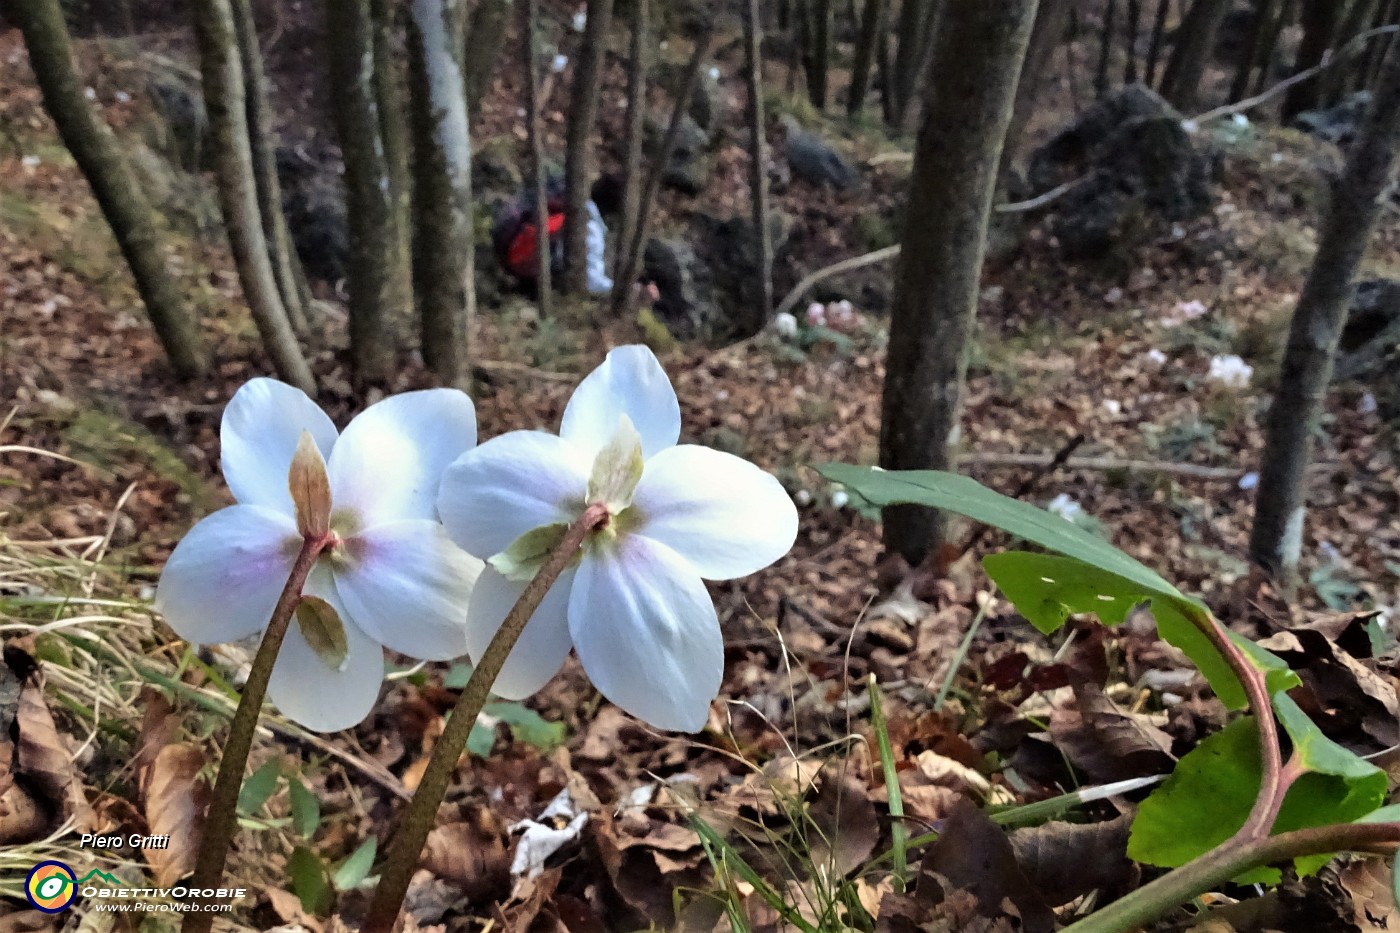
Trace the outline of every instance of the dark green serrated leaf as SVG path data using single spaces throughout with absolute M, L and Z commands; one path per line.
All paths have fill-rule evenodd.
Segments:
M 343 892 L 354 888 L 367 879 L 372 868 L 377 851 L 377 839 L 371 836 L 363 842 L 335 871 L 332 877 L 332 883 L 336 889 Z
M 317 854 L 303 846 L 297 846 L 288 859 L 287 866 L 292 892 L 297 895 L 304 910 L 315 916 L 328 916 L 332 905 L 333 894 L 323 862 Z
M 309 838 L 314 834 L 320 823 L 321 811 L 319 799 L 305 785 L 300 779 L 289 781 L 290 802 L 294 828 L 302 837 Z
M 276 791 L 281 772 L 281 762 L 275 758 L 266 762 L 245 779 L 238 796 L 237 811 L 241 816 L 254 816 Z

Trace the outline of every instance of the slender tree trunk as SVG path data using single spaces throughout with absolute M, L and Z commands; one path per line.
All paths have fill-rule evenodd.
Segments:
M 344 163 L 350 241 L 348 278 L 350 339 L 352 363 L 356 378 L 363 383 L 381 384 L 388 378 L 397 351 L 389 316 L 396 296 L 392 264 L 397 249 L 393 236 L 393 196 L 391 174 L 383 142 L 375 76 L 374 27 L 369 0 L 328 0 L 326 8 L 327 43 L 334 115 Z
M 1004 181 L 1014 164 L 1025 129 L 1034 111 L 1043 85 L 1050 78 L 1047 74 L 1054 52 L 1064 38 L 1070 15 L 1076 4 L 1076 0 L 1040 0 L 1017 87 L 1012 116 L 1002 148 L 1000 178 Z
M 881 425 L 880 464 L 887 469 L 935 469 L 951 467 L 986 238 L 1002 143 L 1009 124 L 1020 71 L 1036 11 L 1036 0 L 985 0 L 981 3 L 949 3 L 939 27 L 929 86 L 935 89 L 924 115 L 916 149 L 906 225 L 896 275 Z M 884 510 L 885 547 L 916 564 L 939 549 L 945 536 L 941 514 L 917 507 L 894 507 Z
M 1195 0 L 1178 31 L 1178 37 L 1164 75 L 1161 92 L 1163 97 L 1179 110 L 1189 113 L 1196 107 L 1201 84 L 1219 29 L 1230 9 L 1233 0 Z
M 1254 68 L 1258 65 L 1259 56 L 1263 39 L 1269 30 L 1269 25 L 1273 19 L 1277 0 L 1258 0 L 1254 8 L 1254 18 L 1244 47 L 1241 51 L 1236 73 L 1231 86 L 1229 97 L 1231 104 L 1246 97 Z
M 756 334 L 765 326 L 773 307 L 772 265 L 773 257 L 769 218 L 769 199 L 767 169 L 767 148 L 762 79 L 762 26 L 758 0 L 747 0 L 744 20 L 745 62 L 747 85 L 747 121 L 750 127 L 749 170 L 751 217 L 758 248 L 759 303 L 741 324 L 745 335 Z
M 811 27 L 810 65 L 806 68 L 809 96 L 814 107 L 820 112 L 825 110 L 828 90 L 828 77 L 832 47 L 832 17 L 831 0 L 812 0 L 808 9 Z
M 1137 57 L 1137 45 L 1141 24 L 1141 0 L 1127 0 L 1127 15 L 1125 25 L 1125 40 L 1126 58 L 1124 74 L 1125 84 L 1132 84 L 1138 82 Z
M 635 0 L 634 15 L 631 30 L 631 42 L 629 55 L 627 121 L 623 172 L 624 182 L 620 220 L 617 232 L 613 271 L 615 277 L 620 274 L 625 263 L 625 244 L 629 243 L 637 223 L 643 184 L 642 169 L 650 48 L 650 0 Z
M 512 0 L 482 0 L 472 12 L 467 32 L 465 58 L 465 74 L 468 114 L 477 112 L 483 95 L 489 87 L 505 41 L 507 24 Z
M 911 103 L 918 77 L 917 73 L 922 53 L 918 40 L 926 7 L 934 0 L 902 0 L 896 30 L 897 43 L 895 53 L 892 95 L 894 116 L 893 125 L 903 126 Z
M 228 0 L 197 0 L 192 4 L 200 54 L 204 100 L 212 133 L 217 187 L 230 246 L 246 301 L 279 377 L 311 394 L 316 393 L 313 376 L 300 348 L 280 296 L 261 219 L 246 117 L 245 86 L 233 15 Z
M 564 257 L 563 290 L 572 295 L 586 292 L 587 274 L 587 203 L 590 199 L 594 159 L 593 130 L 596 120 L 603 65 L 605 61 L 613 0 L 590 0 L 586 27 L 575 70 L 571 112 L 566 131 Z
M 1302 0 L 1303 37 L 1299 46 L 1293 73 L 1297 74 L 1320 64 L 1327 51 L 1332 45 L 1339 22 L 1340 10 L 1338 0 Z M 1320 87 L 1316 80 L 1302 82 L 1291 87 L 1285 97 L 1281 116 L 1286 122 L 1301 112 L 1316 108 L 1320 99 Z
M 473 211 L 471 187 L 471 147 L 463 77 L 464 17 L 459 0 L 413 0 L 409 28 L 409 65 L 412 88 L 411 114 L 414 133 L 414 281 L 421 321 L 421 346 L 426 365 L 443 383 L 467 388 L 470 376 L 470 345 L 475 309 Z
M 191 378 L 203 374 L 208 368 L 196 324 L 171 274 L 155 211 L 143 195 L 112 131 L 92 109 L 77 71 L 59 0 L 27 0 L 9 6 L 9 15 L 23 32 L 31 64 L 43 96 L 44 104 L 61 137 L 87 181 L 127 263 L 161 346 L 179 378 Z
M 1098 63 L 1095 78 L 1095 95 L 1101 98 L 1107 94 L 1111 84 L 1110 74 L 1111 54 L 1118 4 L 1118 0 L 1108 0 L 1103 16 Z
M 1297 0 L 1282 0 L 1276 15 L 1269 24 L 1269 30 L 1263 38 L 1259 56 L 1259 72 L 1255 79 L 1252 94 L 1260 94 L 1273 75 L 1273 65 L 1280 37 L 1285 27 L 1292 22 L 1296 14 Z
M 266 80 L 250 0 L 231 0 L 245 84 L 246 116 L 259 209 L 278 291 L 294 329 L 303 336 L 308 336 L 310 319 L 295 267 L 295 254 L 283 210 L 279 179 L 276 170 L 276 136 L 270 104 L 267 97 Z
M 390 209 L 386 235 L 388 242 L 386 262 L 390 281 L 385 294 L 386 326 L 394 345 L 398 345 L 411 333 L 414 305 L 411 272 L 411 194 L 409 148 L 410 129 L 404 86 L 403 56 L 398 38 L 400 22 L 396 0 L 371 0 L 371 15 L 373 23 L 374 93 L 388 181 Z
M 1358 73 L 1365 73 L 1365 55 L 1354 55 L 1348 62 L 1340 62 L 1319 77 L 1323 85 L 1319 90 L 1320 98 L 1324 105 L 1329 106 L 1338 102 Z M 1351 0 L 1334 39 L 1334 48 L 1341 48 L 1368 27 L 1376 9 L 1376 0 Z
M 891 49 L 890 35 L 887 30 L 881 30 L 876 66 L 880 91 L 881 115 L 887 126 L 896 126 L 896 83 L 894 75 L 894 55 Z
M 523 55 L 526 66 L 526 112 L 528 140 L 531 154 L 531 187 L 535 218 L 537 273 L 536 281 L 538 310 L 542 318 L 550 317 L 552 300 L 552 262 L 548 224 L 548 205 L 545 156 L 541 109 L 541 67 L 538 36 L 539 24 L 539 0 L 525 0 L 522 33 Z M 648 0 L 638 0 L 640 5 Z
M 1153 87 L 1157 86 L 1157 69 L 1163 46 L 1167 23 L 1170 12 L 1171 0 L 1158 0 L 1150 37 L 1148 51 L 1144 69 L 1144 83 Z
M 847 103 L 848 117 L 857 118 L 864 108 L 868 94 L 870 76 L 882 38 L 886 30 L 886 17 L 888 6 L 887 0 L 866 0 L 860 23 L 859 34 L 852 67 L 852 74 Z
M 1269 412 L 1250 547 L 1253 558 L 1290 590 L 1297 572 L 1305 517 L 1305 474 L 1331 376 L 1335 354 L 1354 291 L 1354 278 L 1382 208 L 1400 143 L 1400 51 L 1391 50 L 1372 103 L 1334 192 L 1313 264 L 1293 316 L 1278 389 Z
M 1395 43 L 1395 36 L 1382 36 L 1374 40 L 1367 56 L 1367 65 L 1362 87 L 1370 87 L 1378 82 L 1383 62 L 1389 50 Z M 1400 0 L 1385 0 L 1378 9 L 1374 26 L 1379 27 L 1400 22 Z

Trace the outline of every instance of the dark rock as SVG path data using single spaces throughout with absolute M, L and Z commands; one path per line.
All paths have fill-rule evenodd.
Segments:
M 719 79 L 718 69 L 713 66 L 703 66 L 698 77 L 697 86 L 691 95 L 687 110 L 688 115 L 703 129 L 711 133 L 717 132 L 723 127 L 729 104 L 728 96 Z M 687 69 L 684 63 L 669 60 L 660 62 L 657 67 L 657 83 L 671 90 L 673 100 L 681 82 L 685 79 Z
M 846 190 L 859 185 L 862 179 L 859 170 L 820 137 L 803 129 L 791 115 L 785 115 L 781 121 L 786 133 L 784 153 L 794 175 L 818 186 L 831 186 L 838 190 Z
M 1181 221 L 1209 211 L 1214 199 L 1212 187 L 1217 171 L 1217 157 L 1197 149 L 1192 136 L 1183 128 L 1181 116 L 1151 90 L 1135 84 L 1097 103 L 1033 154 L 1028 175 L 1034 192 L 1043 193 L 1068 182 L 1074 185 L 1050 204 L 1053 232 L 1066 254 L 1073 256 L 1098 256 L 1118 244 L 1134 241 L 1131 232 L 1152 230 L 1149 220 Z
M 192 173 L 208 167 L 210 147 L 210 129 L 198 79 L 172 67 L 153 66 L 148 78 L 147 90 L 160 123 L 152 141 L 155 148 L 162 152 L 176 165 Z
M 480 148 L 472 156 L 472 188 L 474 196 L 484 199 L 489 202 L 499 198 L 513 197 L 522 190 L 523 184 L 521 171 L 508 148 L 489 144 Z
M 654 307 L 655 314 L 673 334 L 683 338 L 694 337 L 713 324 L 718 312 L 710 271 L 689 244 L 681 238 L 661 239 L 652 238 L 644 249 L 644 276 L 655 284 L 660 296 Z
M 345 278 L 349 251 L 349 237 L 345 190 L 338 163 L 313 157 L 300 149 L 283 146 L 277 152 L 277 167 L 287 222 L 293 243 L 308 275 L 333 284 Z
M 1358 282 L 1339 344 L 1338 353 L 1334 369 L 1334 380 L 1384 378 L 1397 383 L 1395 365 L 1400 359 L 1400 279 L 1369 279 Z
M 687 113 L 683 118 L 675 143 L 662 178 L 663 184 L 690 196 L 697 196 L 706 189 L 714 168 L 714 156 L 711 150 L 711 135 Z M 664 121 L 649 117 L 647 121 L 647 151 L 653 159 L 664 138 L 669 119 Z
M 1369 91 L 1362 90 L 1351 94 L 1332 107 L 1315 110 L 1304 111 L 1296 115 L 1291 122 L 1292 127 L 1343 147 L 1350 143 L 1358 131 L 1373 97 Z

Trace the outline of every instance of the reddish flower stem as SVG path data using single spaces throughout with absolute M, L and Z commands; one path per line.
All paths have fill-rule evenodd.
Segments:
M 333 539 L 328 535 L 306 537 L 263 635 L 230 727 L 205 820 L 196 866 L 189 888 L 206 889 L 219 887 L 237 824 L 237 802 L 246 766 L 272 671 L 307 578 L 323 549 Z M 182 924 L 182 933 L 207 933 L 211 928 L 215 914 L 211 912 L 186 912 Z M 213 902 L 202 898 L 199 902 L 203 907 Z
M 425 842 L 436 821 L 437 812 L 467 740 L 500 671 L 525 626 L 554 582 L 575 556 L 591 531 L 607 521 L 608 513 L 603 505 L 592 505 L 571 526 L 529 583 L 478 661 L 436 745 L 416 791 L 402 817 L 383 864 L 381 874 L 360 933 L 392 933 Z

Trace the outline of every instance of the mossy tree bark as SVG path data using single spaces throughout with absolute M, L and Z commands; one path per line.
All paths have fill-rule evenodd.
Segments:
M 214 166 L 224 223 L 244 296 L 279 377 L 311 394 L 315 393 L 314 379 L 298 344 L 279 290 L 263 228 L 247 121 L 246 86 L 230 0 L 195 0 L 192 5 L 199 48 L 203 91 L 212 137 Z
M 1303 36 L 1298 48 L 1293 73 L 1297 74 L 1320 64 L 1328 49 L 1332 47 L 1342 12 L 1340 0 L 1301 0 L 1301 18 L 1303 29 Z M 1317 80 L 1301 82 L 1291 87 L 1285 97 L 1282 109 L 1282 118 L 1287 121 L 1301 112 L 1315 108 L 1320 100 L 1321 89 Z
M 644 182 L 642 168 L 651 36 L 649 0 L 634 0 L 634 5 L 629 54 L 626 131 L 623 171 L 623 192 L 614 259 L 614 276 L 620 275 L 626 263 L 625 250 L 637 225 Z
M 564 273 L 562 287 L 569 294 L 581 294 L 586 291 L 587 273 L 587 203 L 590 198 L 594 158 L 593 135 L 613 4 L 613 0 L 591 0 L 587 5 L 587 19 L 573 80 L 571 111 L 566 131 L 565 175 Z
M 392 264 L 395 253 L 393 234 L 393 194 L 390 169 L 384 145 L 375 74 L 374 27 L 370 0 L 328 0 L 326 7 L 327 47 L 335 123 L 343 157 L 349 230 L 349 330 L 352 364 L 357 381 L 366 384 L 383 384 L 390 374 L 397 350 L 389 322 L 395 294 Z
M 400 40 L 401 28 L 400 6 L 395 0 L 370 0 L 374 31 L 374 85 L 384 157 L 387 165 L 391 208 L 388 235 L 390 246 L 388 262 L 390 281 L 388 296 L 389 319 L 387 325 L 396 343 L 401 343 L 412 332 L 413 298 L 411 271 L 411 191 L 409 153 L 409 120 L 404 85 L 404 56 Z
M 155 211 L 145 197 L 124 158 L 114 134 L 86 99 L 83 83 L 78 74 L 62 10 L 58 0 L 24 0 L 9 6 L 9 14 L 23 32 L 31 64 L 43 96 L 44 104 L 61 137 L 87 181 L 129 267 L 156 334 L 177 376 L 188 379 L 205 373 L 207 365 L 195 319 L 182 301 L 180 292 L 170 273 Z
M 831 0 L 811 0 L 808 10 L 811 42 L 808 52 L 806 71 L 809 98 L 812 104 L 819 112 L 825 109 L 828 92 L 828 78 L 832 45 L 832 15 Z
M 1162 96 L 1175 107 L 1185 113 L 1191 113 L 1197 106 L 1201 83 L 1221 26 L 1232 5 L 1232 0 L 1195 0 L 1179 28 L 1175 45 L 1164 75 L 1161 90 Z
M 1354 278 L 1383 205 L 1400 145 L 1400 46 L 1389 52 L 1371 105 L 1334 192 L 1311 270 L 1293 315 L 1277 391 L 1269 412 L 1250 545 L 1252 558 L 1291 589 L 1297 569 L 1305 520 L 1306 470 L 1331 376 L 1336 351 L 1354 292 Z
M 887 469 L 945 469 L 951 467 L 989 219 L 1001 151 L 1036 10 L 1036 0 L 987 0 L 981 3 L 949 3 L 939 24 L 929 82 L 930 94 L 916 146 L 907 218 L 896 275 L 881 423 L 880 464 Z M 893 506 L 884 512 L 885 547 L 916 564 L 938 550 L 944 538 L 943 518 L 931 509 Z
M 850 118 L 858 117 L 864 109 L 869 90 L 871 72 L 886 31 L 889 6 L 887 0 L 866 0 L 861 16 L 859 33 L 853 59 L 851 81 L 847 102 L 847 113 Z
M 758 248 L 759 303 L 739 325 L 745 334 L 756 334 L 765 326 L 773 308 L 773 287 L 772 278 L 773 256 L 769 216 L 769 196 L 767 170 L 767 148 L 762 76 L 762 24 L 758 0 L 747 0 L 744 21 L 747 120 L 750 129 L 749 168 L 751 219 Z
M 303 290 L 305 279 L 296 269 L 297 259 L 285 218 L 276 166 L 277 139 L 260 49 L 250 0 L 231 0 L 245 83 L 246 115 L 259 208 L 277 287 L 294 329 L 304 338 L 310 335 L 309 292 Z
M 893 65 L 893 82 L 890 92 L 892 104 L 893 126 L 903 126 L 918 82 L 918 71 L 923 51 L 919 42 L 924 20 L 930 13 L 928 9 L 940 0 L 902 0 L 896 27 L 896 47 Z
M 467 108 L 469 113 L 477 112 L 483 95 L 489 87 L 505 41 L 507 24 L 511 9 L 512 0 L 481 0 L 472 12 L 467 29 L 465 56 L 464 60 Z
M 470 342 L 475 311 L 473 203 L 471 185 L 471 148 L 463 69 L 465 15 L 460 0 L 413 0 L 409 25 L 409 64 L 413 137 L 413 277 L 421 323 L 421 345 L 425 363 L 443 384 L 470 387 Z
M 1002 149 L 1000 177 L 1004 181 L 1019 153 L 1019 144 L 1040 96 L 1041 89 L 1046 80 L 1053 54 L 1064 38 L 1070 15 L 1077 0 L 1040 0 L 1017 86 L 1011 121 L 1008 127 Z

